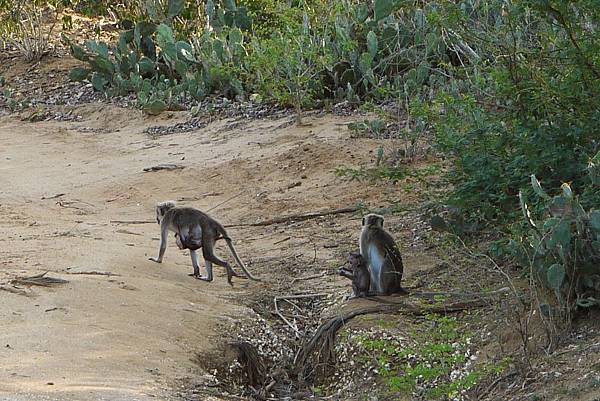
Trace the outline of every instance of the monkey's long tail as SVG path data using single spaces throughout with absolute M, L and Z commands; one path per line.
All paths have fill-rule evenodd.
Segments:
M 227 244 L 231 251 L 233 256 L 237 263 L 243 271 L 244 273 L 249 279 L 257 281 L 261 281 L 261 280 L 251 275 L 239 257 L 236 250 L 233 245 L 231 239 L 227 237 L 224 237 L 225 241 L 226 239 Z

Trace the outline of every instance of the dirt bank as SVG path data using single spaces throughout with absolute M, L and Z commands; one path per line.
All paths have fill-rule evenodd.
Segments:
M 137 111 L 99 104 L 90 104 L 73 109 L 78 121 L 25 122 L 13 117 L 0 118 L 0 180 L 3 184 L 0 199 L 0 283 L 6 286 L 11 279 L 43 273 L 70 281 L 53 288 L 19 286 L 28 296 L 0 290 L 0 361 L 0 399 L 27 400 L 168 399 L 175 396 L 174 382 L 196 374 L 192 355 L 210 349 L 219 338 L 215 330 L 217 323 L 247 312 L 239 295 L 244 288 L 269 289 L 269 273 L 259 262 L 265 258 L 286 256 L 294 252 L 318 253 L 319 260 L 337 263 L 339 251 L 291 239 L 285 231 L 260 228 L 229 228 L 239 251 L 251 270 L 266 279 L 261 283 L 237 280 L 235 289 L 228 286 L 221 270 L 211 285 L 189 278 L 189 257 L 171 242 L 162 266 L 146 260 L 157 251 L 157 224 L 118 224 L 114 220 L 152 220 L 154 202 L 167 199 L 183 199 L 183 203 L 206 209 L 231 199 L 211 213 L 225 224 L 252 222 L 285 214 L 348 206 L 364 201 L 376 206 L 378 201 L 392 195 L 393 186 L 381 187 L 380 195 L 369 194 L 370 189 L 356 182 L 342 182 L 334 175 L 334 168 L 345 163 L 355 165 L 369 161 L 366 149 L 377 147 L 370 139 L 351 139 L 342 117 L 316 116 L 306 119 L 313 125 L 299 128 L 290 123 L 293 117 L 250 121 L 241 119 L 216 121 L 201 129 L 153 138 L 143 130 L 154 125 L 173 125 L 190 117 L 184 113 L 165 113 L 159 117 L 147 117 Z M 342 230 L 337 238 L 318 239 L 323 243 L 354 243 L 356 232 Z M 184 168 L 172 171 L 143 172 L 143 168 L 161 163 L 176 163 Z M 342 217 L 347 228 L 360 225 L 349 216 Z M 221 244 L 218 253 L 228 255 Z M 284 239 L 284 245 L 272 245 Z

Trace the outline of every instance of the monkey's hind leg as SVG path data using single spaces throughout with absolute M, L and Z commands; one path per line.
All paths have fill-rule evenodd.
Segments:
M 212 264 L 210 261 L 206 260 L 205 261 L 205 265 L 207 272 L 207 276 L 203 276 L 199 275 L 195 277 L 200 280 L 209 282 L 213 281 Z
M 219 258 L 212 252 L 206 247 L 203 250 L 203 256 L 205 260 L 209 280 L 207 281 L 212 281 L 212 263 L 214 263 L 225 268 L 227 272 L 227 280 L 230 285 L 233 286 L 232 279 L 233 276 L 239 276 L 227 262 Z
M 202 277 L 200 275 L 198 260 L 196 252 L 194 250 L 190 250 L 190 254 L 193 268 L 193 273 L 188 275 L 198 278 Z

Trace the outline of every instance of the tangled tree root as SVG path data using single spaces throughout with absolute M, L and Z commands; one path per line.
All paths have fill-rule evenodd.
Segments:
M 403 313 L 418 316 L 430 313 L 439 313 L 443 314 L 457 312 L 484 305 L 484 302 L 480 300 L 469 302 L 459 302 L 441 306 L 419 306 L 405 302 L 397 303 L 387 303 L 374 306 L 357 309 L 341 314 L 332 318 L 321 325 L 311 339 L 298 353 L 295 359 L 294 374 L 297 375 L 299 383 L 303 382 L 308 378 L 313 376 L 318 369 L 325 372 L 333 366 L 336 360 L 334 347 L 337 331 L 347 322 L 357 316 L 375 313 Z
M 248 342 L 235 342 L 230 345 L 237 351 L 237 357 L 238 361 L 242 367 L 245 377 L 245 381 L 247 385 L 255 389 L 263 386 L 266 378 L 265 369 L 264 364 L 255 347 Z

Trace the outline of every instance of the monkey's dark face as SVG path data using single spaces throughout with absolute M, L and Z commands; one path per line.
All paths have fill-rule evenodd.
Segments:
M 165 215 L 168 211 L 176 206 L 176 203 L 173 201 L 164 201 L 166 202 L 161 202 L 156 205 L 156 213 L 157 223 L 160 224 Z
M 158 224 L 160 225 L 161 223 L 162 218 L 164 217 L 164 213 L 162 209 L 161 208 L 157 208 L 156 211 L 156 219 Z
M 363 226 L 376 226 L 382 228 L 383 228 L 383 223 L 384 219 L 383 216 L 375 214 L 368 214 L 367 216 L 363 217 Z
M 348 261 L 349 263 L 352 268 L 364 264 L 364 259 L 360 253 L 358 252 L 352 252 L 349 254 Z

